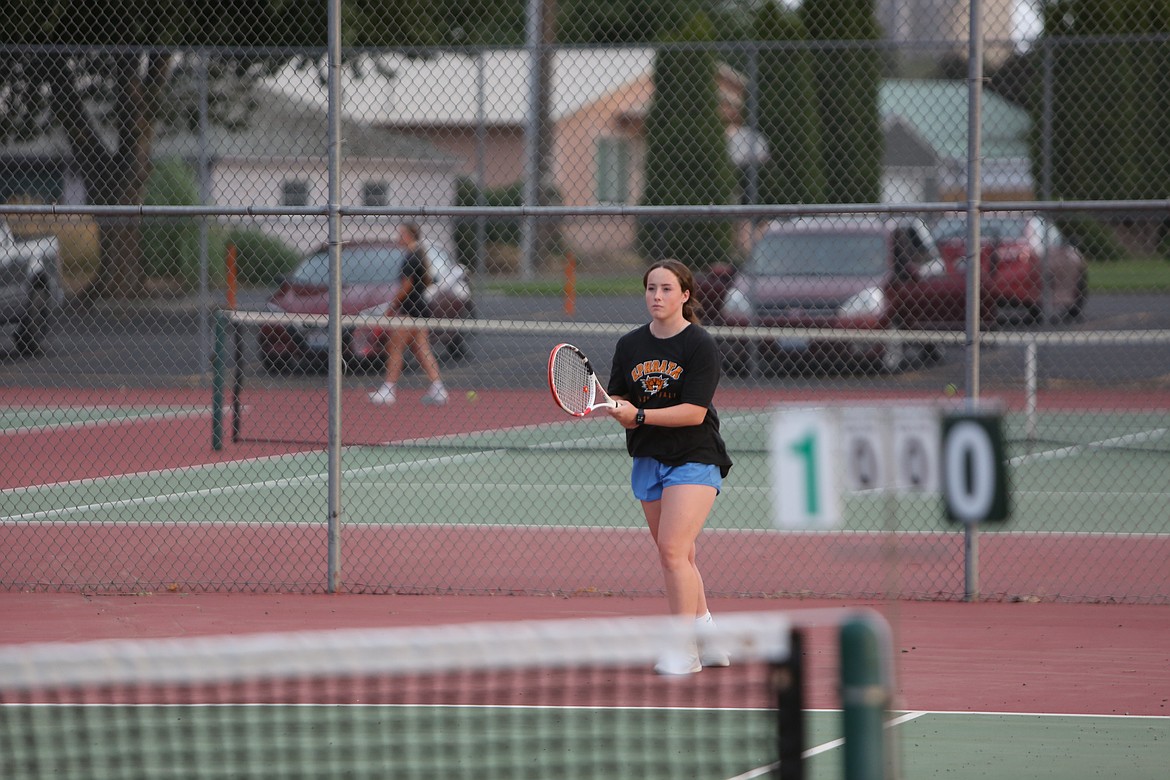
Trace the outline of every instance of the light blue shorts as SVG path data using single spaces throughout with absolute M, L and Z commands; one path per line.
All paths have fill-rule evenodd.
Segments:
M 645 457 L 634 457 L 631 476 L 631 484 L 635 497 L 641 501 L 656 501 L 661 499 L 664 488 L 675 485 L 694 484 L 715 487 L 717 495 L 721 489 L 721 474 L 718 466 L 698 463 L 688 463 L 677 466 L 669 466 L 653 458 Z

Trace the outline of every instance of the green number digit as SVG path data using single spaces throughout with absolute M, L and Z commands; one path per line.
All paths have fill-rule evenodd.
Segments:
M 810 433 L 802 439 L 792 444 L 791 448 L 794 453 L 803 459 L 805 470 L 806 498 L 806 510 L 808 515 L 817 516 L 819 509 L 817 492 L 816 455 L 816 440 L 814 435 Z

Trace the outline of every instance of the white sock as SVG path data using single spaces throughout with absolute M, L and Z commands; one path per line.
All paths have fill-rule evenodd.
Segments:
M 704 614 L 704 615 L 696 618 L 695 621 L 697 625 L 713 624 L 713 617 L 709 610 Z
M 431 389 L 436 391 L 445 389 L 442 380 L 437 380 L 431 383 Z

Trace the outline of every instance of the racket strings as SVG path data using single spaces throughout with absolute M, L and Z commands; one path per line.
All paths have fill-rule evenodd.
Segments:
M 592 373 L 584 359 L 571 350 L 561 349 L 554 355 L 551 375 L 554 387 L 558 396 L 565 408 L 574 413 L 582 413 L 590 409 L 594 400 L 594 393 Z

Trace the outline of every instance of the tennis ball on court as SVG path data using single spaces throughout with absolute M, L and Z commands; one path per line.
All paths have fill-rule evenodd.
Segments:
M 951 397 L 956 395 L 958 391 L 956 385 L 952 383 L 948 383 L 944 388 L 944 392 L 946 396 Z
M 466 397 L 468 401 L 473 403 L 478 400 L 478 396 L 476 391 L 471 390 L 466 393 Z

